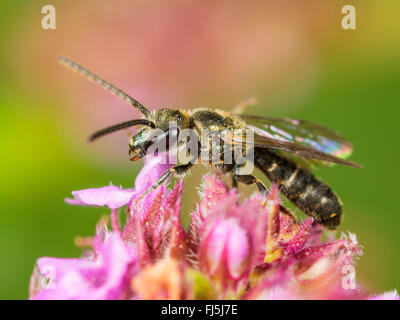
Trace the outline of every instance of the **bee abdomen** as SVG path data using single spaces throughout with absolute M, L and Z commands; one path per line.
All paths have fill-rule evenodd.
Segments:
M 322 224 L 331 229 L 335 229 L 340 223 L 342 213 L 340 200 L 328 186 L 322 181 L 318 179 L 309 171 L 303 168 L 297 166 L 294 162 L 279 155 L 267 149 L 255 148 L 255 165 L 264 172 L 271 182 L 278 184 L 281 193 L 305 213 L 314 218 Z

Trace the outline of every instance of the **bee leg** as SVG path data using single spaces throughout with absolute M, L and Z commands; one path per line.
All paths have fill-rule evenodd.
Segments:
M 238 181 L 245 184 L 249 185 L 255 183 L 262 194 L 265 195 L 268 193 L 268 189 L 262 181 L 256 177 L 251 175 L 235 175 L 234 178 Z M 296 220 L 293 214 L 289 209 L 282 205 L 280 205 L 280 212 L 288 216 L 291 220 L 295 222 Z
M 189 164 L 176 166 L 172 167 L 166 171 L 148 188 L 135 200 L 136 203 L 142 199 L 145 196 L 155 189 L 162 185 L 166 180 L 174 175 L 178 176 L 182 176 L 186 173 L 187 173 L 190 168 L 192 165 L 190 162 Z
M 247 185 L 256 184 L 260 192 L 264 195 L 266 195 L 268 191 L 268 190 L 265 185 L 261 180 L 254 176 L 250 175 L 234 175 L 234 179 L 238 181 Z
M 280 212 L 288 216 L 292 221 L 292 222 L 296 222 L 296 219 L 292 212 L 287 208 L 284 206 L 280 205 Z
M 235 188 L 237 191 L 238 187 L 238 182 L 234 175 L 232 175 L 232 188 Z

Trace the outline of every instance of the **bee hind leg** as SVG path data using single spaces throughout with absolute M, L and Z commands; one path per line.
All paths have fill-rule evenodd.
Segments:
M 256 177 L 252 175 L 234 175 L 233 177 L 236 181 L 247 185 L 256 184 L 260 192 L 264 195 L 268 194 L 268 190 L 264 183 L 259 179 Z
M 254 184 L 256 184 L 260 192 L 264 195 L 266 195 L 269 191 L 265 185 L 261 180 L 254 176 L 250 175 L 234 175 L 233 178 L 239 182 L 249 185 Z M 292 221 L 296 221 L 296 219 L 293 214 L 289 209 L 282 205 L 280 205 L 279 208 L 281 213 L 282 213 L 288 216 Z

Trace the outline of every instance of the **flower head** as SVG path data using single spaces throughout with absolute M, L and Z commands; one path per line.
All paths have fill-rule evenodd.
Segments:
M 310 217 L 301 222 L 287 212 L 283 214 L 277 186 L 273 186 L 266 197 L 257 194 L 240 203 L 235 189 L 229 190 L 220 177 L 210 175 L 204 176 L 201 199 L 193 213 L 189 231 L 184 230 L 180 222 L 183 183 L 179 180 L 171 190 L 164 185 L 152 191 L 144 197 L 139 197 L 168 167 L 155 158 L 147 161 L 137 178 L 133 190 L 110 186 L 73 192 L 74 198 L 66 201 L 73 204 L 104 206 L 110 207 L 113 231 L 109 231 L 104 219 L 99 223 L 94 237 L 81 239 L 78 243 L 91 247 L 89 253 L 78 259 L 39 258 L 33 273 L 30 286 L 31 299 L 208 299 L 216 298 L 255 299 L 400 299 L 395 291 L 373 297 L 354 281 L 355 260 L 361 253 L 355 236 L 351 234 L 336 240 L 331 237 L 322 242 L 323 229 Z M 116 210 L 126 206 L 126 224 L 120 227 Z

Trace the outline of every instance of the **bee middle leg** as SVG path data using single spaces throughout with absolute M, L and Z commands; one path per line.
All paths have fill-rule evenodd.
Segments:
M 237 191 L 238 187 L 238 182 L 234 175 L 232 175 L 232 188 L 235 188 Z

